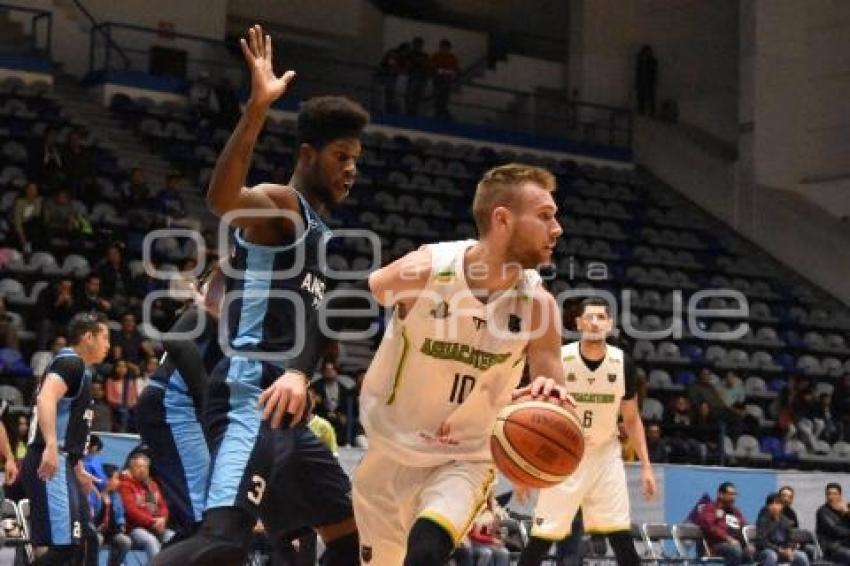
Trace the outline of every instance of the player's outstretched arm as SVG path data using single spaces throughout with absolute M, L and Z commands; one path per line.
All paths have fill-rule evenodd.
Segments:
M 368 281 L 370 290 L 380 305 L 385 306 L 394 306 L 400 304 L 409 306 L 414 303 L 419 294 L 425 287 L 431 274 L 432 264 L 431 250 L 424 246 L 409 253 L 386 266 L 370 274 Z
M 656 488 L 656 484 L 648 452 L 644 426 L 640 415 L 637 397 L 621 401 L 621 413 L 623 417 L 623 422 L 628 436 L 633 442 L 639 460 L 641 464 L 641 478 L 643 495 L 648 500 L 655 496 Z
M 15 483 L 18 473 L 15 457 L 11 447 L 6 429 L 2 422 L 0 422 L 0 451 L 5 459 L 4 466 L 4 484 L 9 485 Z
M 284 94 L 295 73 L 290 70 L 280 77 L 275 76 L 272 64 L 272 44 L 270 36 L 264 35 L 261 26 L 256 25 L 249 29 L 248 38 L 240 40 L 240 45 L 251 74 L 251 93 L 239 122 L 216 162 L 207 196 L 208 205 L 212 212 L 221 217 L 235 211 L 247 210 L 286 208 L 297 210 L 297 199 L 292 191 L 278 185 L 261 185 L 251 188 L 245 187 L 255 144 L 265 121 L 268 110 L 277 99 Z M 243 215 L 229 217 L 232 224 L 244 228 L 263 221 L 269 221 L 269 217 L 254 217 L 248 212 Z

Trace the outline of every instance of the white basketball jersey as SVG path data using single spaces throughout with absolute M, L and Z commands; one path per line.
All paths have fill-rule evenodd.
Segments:
M 618 420 L 621 402 L 625 394 L 625 381 L 624 358 L 622 350 L 607 344 L 605 358 L 594 372 L 589 369 L 579 353 L 579 342 L 574 342 L 562 347 L 561 351 L 566 377 L 565 389 L 576 399 L 578 413 L 584 428 L 586 449 L 592 449 L 602 446 L 618 437 Z
M 526 270 L 515 287 L 492 297 L 485 305 L 472 295 L 465 278 L 463 261 L 466 250 L 477 242 L 467 240 L 429 245 L 432 261 L 431 278 L 403 320 L 396 309 L 376 354 L 367 372 L 361 394 L 361 418 L 371 446 L 379 447 L 402 463 L 413 466 L 437 466 L 453 460 L 490 461 L 489 437 L 498 411 L 509 402 L 522 374 L 529 336 L 534 293 L 540 284 L 540 276 L 533 270 Z

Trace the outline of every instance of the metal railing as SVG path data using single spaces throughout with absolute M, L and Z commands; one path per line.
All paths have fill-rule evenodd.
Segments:
M 91 25 L 90 35 L 100 32 L 98 22 L 80 0 L 72 0 L 74 4 L 83 15 L 84 15 Z M 119 46 L 107 36 L 106 38 L 106 42 L 108 53 L 114 50 L 121 58 L 124 62 L 125 68 L 129 68 L 129 59 L 120 46 Z M 93 46 L 93 41 L 89 43 Z
M 30 14 L 30 33 L 33 50 L 43 50 L 49 57 L 52 47 L 52 14 L 48 11 L 10 4 L 0 3 L 0 11 L 16 12 L 24 14 Z M 43 46 L 40 46 L 39 34 L 42 24 L 44 28 Z
M 453 122 L 545 137 L 564 139 L 629 150 L 632 142 L 632 114 L 630 110 L 569 99 L 563 91 L 522 91 L 460 80 L 453 88 L 448 108 Z M 113 67 L 110 44 L 119 44 L 130 61 L 130 68 L 147 71 L 148 57 L 152 46 L 162 46 L 187 51 L 185 79 L 194 78 L 201 70 L 208 71 L 215 78 L 228 77 L 233 84 L 241 86 L 245 95 L 250 81 L 237 44 L 196 36 L 123 23 L 105 22 L 92 29 L 90 53 L 91 71 L 110 71 Z M 406 114 L 407 77 L 402 76 L 395 79 L 395 104 L 386 97 L 392 90 L 377 66 L 342 60 L 320 54 L 311 49 L 276 40 L 275 65 L 278 72 L 295 68 L 297 76 L 287 96 L 288 100 L 301 100 L 324 94 L 344 94 L 358 100 L 374 113 Z M 436 114 L 430 78 L 420 96 L 417 115 L 429 119 Z

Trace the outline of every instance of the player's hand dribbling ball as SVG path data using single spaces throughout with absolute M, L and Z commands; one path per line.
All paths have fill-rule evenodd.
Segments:
M 491 450 L 496 466 L 512 483 L 535 488 L 544 488 L 562 483 L 577 467 L 584 453 L 584 437 L 580 419 L 571 406 L 554 398 L 555 402 L 536 400 L 525 400 L 507 406 L 498 414 L 491 439 Z

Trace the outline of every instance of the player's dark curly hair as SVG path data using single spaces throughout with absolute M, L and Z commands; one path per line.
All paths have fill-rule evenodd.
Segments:
M 358 138 L 370 119 L 369 113 L 357 102 L 343 96 L 322 96 L 309 99 L 301 105 L 297 121 L 297 144 L 306 143 L 320 150 L 327 144 L 337 139 L 344 138 Z

